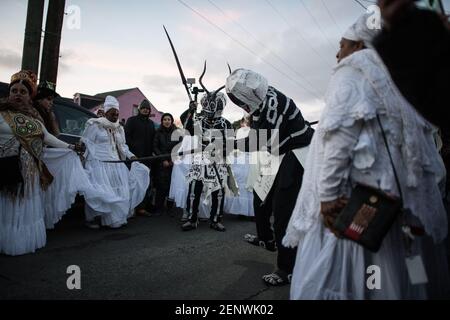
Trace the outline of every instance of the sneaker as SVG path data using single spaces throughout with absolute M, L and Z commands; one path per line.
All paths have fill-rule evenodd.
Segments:
M 198 221 L 194 222 L 188 221 L 185 223 L 181 226 L 181 227 L 183 231 L 188 231 L 192 230 L 197 229 L 198 225 Z
M 226 228 L 219 222 L 214 222 L 210 224 L 210 228 L 214 229 L 214 230 L 222 232 L 226 231 Z
M 289 274 L 279 269 L 274 272 L 263 276 L 262 279 L 267 285 L 274 286 L 281 286 L 286 285 L 291 283 L 292 275 L 293 274 Z
M 244 237 L 244 240 L 249 243 L 253 245 L 262 247 L 267 250 L 273 252 L 275 252 L 277 249 L 276 244 L 274 240 L 269 240 L 267 241 L 261 240 L 255 235 L 250 234 L 246 234 Z
M 125 223 L 114 223 L 109 226 L 107 227 L 110 229 L 118 229 L 123 227 L 127 224 Z
M 85 221 L 85 226 L 91 229 L 100 229 L 100 225 L 94 220 L 90 221 Z

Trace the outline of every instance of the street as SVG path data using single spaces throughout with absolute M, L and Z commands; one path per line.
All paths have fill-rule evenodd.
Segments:
M 93 230 L 86 228 L 83 224 L 83 215 L 80 211 L 68 213 L 55 229 L 47 232 L 47 245 L 33 254 L 13 257 L 0 255 L 0 299 L 129 299 L 196 300 L 200 299 L 225 300 L 287 300 L 289 296 L 289 287 L 268 287 L 261 281 L 261 276 L 274 270 L 276 254 L 246 243 L 243 239 L 243 234 L 255 232 L 255 223 L 235 216 L 225 215 L 224 222 L 227 232 L 219 232 L 209 229 L 209 222 L 200 222 L 199 229 L 188 232 L 182 232 L 179 225 L 180 211 L 174 218 L 166 215 L 158 217 L 139 217 L 131 219 L 126 227 L 116 230 L 107 229 Z M 81 289 L 69 290 L 66 283 L 71 274 L 67 274 L 67 268 L 72 265 L 79 266 L 81 273 Z

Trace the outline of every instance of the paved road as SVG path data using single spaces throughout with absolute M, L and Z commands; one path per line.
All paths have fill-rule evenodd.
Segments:
M 210 229 L 207 222 L 202 222 L 197 230 L 186 232 L 180 230 L 178 221 L 179 216 L 172 218 L 168 216 L 146 218 L 140 217 L 131 220 L 125 228 L 117 230 L 91 230 L 84 227 L 80 213 L 70 213 L 57 225 L 56 229 L 48 232 L 47 246 L 33 254 L 16 257 L 0 255 L 0 299 L 189 299 L 193 300 L 202 299 L 270 300 L 289 299 L 289 287 L 268 287 L 261 281 L 261 275 L 271 272 L 276 258 L 276 254 L 248 244 L 242 240 L 244 233 L 254 233 L 255 227 L 253 222 L 233 216 L 225 216 L 226 232 L 221 233 Z M 69 265 L 78 265 L 81 270 L 81 290 L 68 290 L 66 284 L 67 276 L 66 270 Z

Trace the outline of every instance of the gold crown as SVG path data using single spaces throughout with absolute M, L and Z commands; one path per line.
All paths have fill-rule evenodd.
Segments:
M 29 95 L 33 96 L 36 94 L 37 88 L 37 77 L 35 73 L 31 71 L 27 70 L 22 70 L 12 75 L 10 83 L 12 83 L 22 81 L 28 82 L 32 89 L 32 91 Z

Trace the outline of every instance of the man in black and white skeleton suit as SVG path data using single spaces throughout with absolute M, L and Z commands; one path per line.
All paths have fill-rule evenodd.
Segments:
M 198 225 L 198 215 L 200 200 L 203 192 L 206 202 L 211 203 L 210 220 L 210 227 L 215 230 L 220 231 L 226 230 L 222 222 L 225 193 L 227 187 L 229 174 L 233 175 L 230 168 L 225 162 L 225 156 L 222 157 L 227 138 L 227 129 L 231 129 L 231 123 L 221 116 L 226 103 L 226 98 L 224 94 L 218 91 L 224 88 L 222 87 L 211 93 L 207 92 L 201 99 L 202 112 L 199 115 L 195 114 L 195 104 L 191 103 L 190 108 L 181 115 L 181 120 L 190 134 L 198 136 L 202 152 L 195 153 L 192 157 L 192 165 L 187 175 L 187 180 L 189 184 L 189 190 L 187 198 L 187 203 L 188 221 L 182 225 L 182 230 L 186 231 L 196 229 Z
M 261 246 L 271 251 L 278 250 L 277 261 L 277 269 L 272 273 L 263 276 L 263 281 L 270 285 L 281 285 L 289 283 L 296 256 L 296 249 L 287 248 L 282 245 L 283 238 L 300 190 L 304 170 L 300 160 L 304 159 L 314 131 L 303 118 L 300 111 L 291 99 L 273 87 L 268 85 L 267 80 L 262 76 L 252 71 L 244 69 L 237 69 L 230 74 L 226 81 L 226 92 L 231 101 L 253 116 L 251 128 L 257 130 L 253 136 L 257 137 L 258 143 L 249 144 L 249 137 L 244 141 L 236 141 L 236 147 L 244 151 L 252 152 L 263 149 L 268 150 L 267 154 L 278 154 L 278 156 L 268 156 L 275 157 L 279 164 L 266 178 L 263 188 L 257 189 L 258 181 L 264 181 L 261 174 L 250 184 L 254 186 L 254 206 L 257 236 L 249 234 L 245 236 L 245 240 L 252 244 Z M 267 138 L 261 137 L 260 132 L 267 129 Z M 272 213 L 274 217 L 273 231 L 270 220 Z M 242 149 L 245 144 L 246 150 Z

